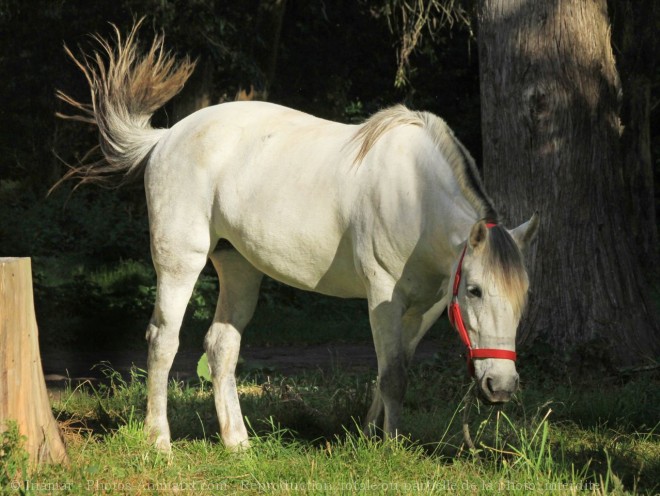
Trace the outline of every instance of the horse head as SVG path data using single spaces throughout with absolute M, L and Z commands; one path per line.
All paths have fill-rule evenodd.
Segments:
M 528 287 L 528 279 L 523 260 L 522 250 L 535 236 L 539 222 L 535 213 L 529 221 L 510 231 L 498 224 L 482 221 L 477 222 L 472 228 L 450 282 L 451 302 L 449 309 L 450 320 L 468 349 L 468 368 L 476 383 L 480 395 L 487 403 L 501 403 L 509 401 L 513 393 L 517 390 L 519 380 L 515 364 L 516 331 L 525 306 Z

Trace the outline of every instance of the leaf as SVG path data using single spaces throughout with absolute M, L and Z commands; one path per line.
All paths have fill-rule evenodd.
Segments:
M 211 381 L 212 377 L 208 362 L 207 354 L 204 353 L 198 362 L 196 371 L 198 376 L 201 380 Z

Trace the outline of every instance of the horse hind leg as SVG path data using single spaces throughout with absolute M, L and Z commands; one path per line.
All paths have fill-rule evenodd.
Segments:
M 198 277 L 206 262 L 208 251 L 192 250 L 179 244 L 179 250 L 173 250 L 173 243 L 168 244 L 167 256 L 164 256 L 163 243 L 156 247 L 151 247 L 157 276 L 157 293 L 154 311 L 146 333 L 148 343 L 147 408 L 145 427 L 149 440 L 160 450 L 171 451 L 169 424 L 167 418 L 167 388 L 169 372 L 179 344 L 179 332 L 186 308 Z
M 248 447 L 248 436 L 241 412 L 236 385 L 235 371 L 239 355 L 242 332 L 252 318 L 257 303 L 262 274 L 234 249 L 215 251 L 210 257 L 219 276 L 220 293 L 213 322 L 205 338 L 205 346 L 212 377 L 215 403 L 223 442 L 228 449 L 238 450 Z

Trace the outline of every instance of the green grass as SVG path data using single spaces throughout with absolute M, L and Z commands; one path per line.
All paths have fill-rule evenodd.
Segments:
M 529 386 L 501 410 L 473 404 L 469 416 L 471 432 L 478 450 L 470 452 L 462 444 L 461 423 L 465 386 L 433 365 L 424 365 L 412 370 L 401 439 L 385 441 L 364 437 L 356 426 L 369 404 L 371 377 L 349 374 L 340 370 L 310 373 L 291 378 L 280 377 L 260 382 L 248 375 L 239 379 L 242 407 L 252 433 L 252 447 L 242 454 L 229 453 L 218 439 L 210 384 L 171 382 L 169 390 L 169 415 L 174 441 L 171 457 L 153 450 L 143 435 L 145 399 L 144 372 L 136 369 L 128 380 L 108 368 L 104 385 L 69 387 L 53 407 L 64 432 L 71 464 L 67 467 L 45 465 L 21 478 L 20 486 L 29 494 L 49 492 L 77 494 L 97 493 L 166 494 L 178 491 L 188 494 L 412 494 L 489 494 L 502 491 L 511 494 L 577 494 L 586 489 L 596 494 L 655 494 L 660 487 L 660 439 L 657 432 L 658 404 L 634 400 L 646 395 L 657 401 L 658 377 L 651 377 L 611 386 L 606 393 L 585 387 L 561 387 L 554 392 Z M 9 482 L 3 491 L 11 492 Z M 615 411 L 625 405 L 620 415 Z
M 0 494 L 15 494 L 15 486 L 28 494 L 169 494 L 175 492 L 186 494 L 444 494 L 450 492 L 461 494 L 578 494 L 586 490 L 596 494 L 658 494 L 660 487 L 660 377 L 657 371 L 622 377 L 590 377 L 583 384 L 569 383 L 548 375 L 543 357 L 530 357 L 520 361 L 521 377 L 528 381 L 514 400 L 499 410 L 471 402 L 469 424 L 476 451 L 465 448 L 460 424 L 466 404 L 465 362 L 447 352 L 433 363 L 422 364 L 411 370 L 401 440 L 382 441 L 364 437 L 357 427 L 370 402 L 373 376 L 348 373 L 339 367 L 288 377 L 243 367 L 239 380 L 242 407 L 252 434 L 252 448 L 243 454 L 228 453 L 220 441 L 209 382 L 169 384 L 169 417 L 174 443 L 171 457 L 153 450 L 142 433 L 145 413 L 145 372 L 135 368 L 127 379 L 107 367 L 103 384 L 69 387 L 52 406 L 67 441 L 70 465 L 26 470 L 20 437 L 10 429 L 3 434 L 0 450 Z M 151 312 L 155 281 L 150 265 L 128 260 L 112 266 L 95 267 L 76 261 L 37 259 L 35 263 L 35 291 L 41 336 L 49 343 L 48 333 L 62 346 L 79 345 L 77 332 L 87 341 L 91 327 L 96 337 L 87 346 L 110 345 L 111 339 L 123 346 L 143 346 L 144 327 Z M 244 344 L 273 345 L 289 343 L 364 342 L 371 339 L 364 302 L 336 300 L 284 288 L 266 279 L 257 313 L 245 335 Z M 204 272 L 196 289 L 182 331 L 182 346 L 200 346 L 214 309 L 217 286 L 213 273 Z M 452 338 L 443 319 L 430 333 Z

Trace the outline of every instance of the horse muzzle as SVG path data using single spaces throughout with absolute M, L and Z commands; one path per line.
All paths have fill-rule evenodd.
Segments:
M 514 393 L 518 390 L 519 382 L 519 377 L 517 373 L 502 375 L 497 375 L 486 372 L 478 382 L 478 392 L 482 400 L 488 404 L 499 404 L 508 402 Z

